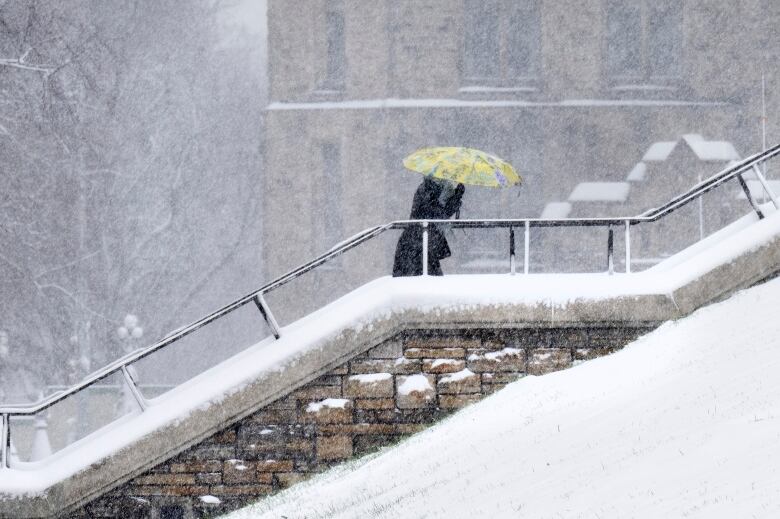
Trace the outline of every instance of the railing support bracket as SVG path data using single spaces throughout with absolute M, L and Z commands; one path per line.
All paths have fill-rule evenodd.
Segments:
M 529 274 L 530 250 L 530 221 L 526 220 L 525 222 L 524 243 L 524 274 Z
M 263 293 L 257 293 L 253 299 L 255 304 L 271 330 L 272 333 L 276 339 L 280 339 L 280 329 L 278 324 L 266 302 L 262 294 Z
M 626 219 L 625 226 L 625 265 L 626 263 L 625 272 L 627 273 L 631 273 L 631 253 L 630 230 L 630 221 Z
M 509 229 L 510 239 L 510 251 L 509 249 L 510 257 L 510 274 L 514 276 L 516 272 L 515 249 L 515 236 L 514 229 L 511 225 Z
M 426 276 L 429 274 L 428 270 L 429 242 L 429 237 L 428 222 L 425 220 L 422 224 L 423 229 L 422 240 L 422 275 Z
M 742 174 L 738 174 L 737 178 L 751 206 L 758 215 L 759 219 L 763 219 L 764 215 L 763 213 L 756 203 L 745 180 L 744 179 Z
M 2 414 L 0 420 L 0 470 L 3 469 L 10 468 L 10 415 L 6 414 Z
M 120 368 L 125 382 L 130 392 L 135 400 L 142 411 L 146 411 L 148 404 L 146 400 L 141 393 L 127 365 Z

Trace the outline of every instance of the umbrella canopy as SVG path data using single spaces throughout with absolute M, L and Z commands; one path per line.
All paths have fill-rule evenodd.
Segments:
M 461 147 L 433 147 L 419 150 L 406 157 L 403 162 L 404 166 L 408 169 L 429 176 L 464 184 L 487 187 L 507 187 L 518 184 L 522 181 L 520 176 L 510 164 L 495 156 L 479 150 Z

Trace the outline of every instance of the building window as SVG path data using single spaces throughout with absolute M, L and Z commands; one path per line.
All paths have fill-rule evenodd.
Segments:
M 466 28 L 465 34 L 463 72 L 464 82 L 471 85 L 502 86 L 510 87 L 526 84 L 538 77 L 540 70 L 541 40 L 540 0 L 465 0 L 464 24 Z
M 321 90 L 342 91 L 345 86 L 346 67 L 345 22 L 344 11 L 340 1 L 332 0 L 327 3 L 325 18 L 325 36 L 326 50 L 324 79 L 320 87 Z
M 345 239 L 342 214 L 342 175 L 341 152 L 339 145 L 335 143 L 325 143 L 321 146 L 323 170 L 320 182 L 315 184 L 313 220 L 313 228 L 320 238 L 312 241 L 318 246 L 314 253 L 318 254 Z
M 640 84 L 658 84 L 658 86 L 671 86 L 680 76 L 680 66 L 682 43 L 682 2 L 657 2 L 653 0 L 609 0 L 607 16 L 607 69 L 611 80 L 615 83 Z

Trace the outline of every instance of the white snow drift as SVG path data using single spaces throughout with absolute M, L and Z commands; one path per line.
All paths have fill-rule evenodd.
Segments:
M 780 375 L 780 279 L 735 295 L 727 301 L 701 310 L 687 318 L 665 325 L 617 353 L 542 377 L 528 377 L 393 448 L 335 469 L 230 516 L 234 519 L 261 518 L 531 517 L 538 518 L 780 517 Z

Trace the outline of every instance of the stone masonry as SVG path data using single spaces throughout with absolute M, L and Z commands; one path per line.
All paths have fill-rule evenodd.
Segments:
M 610 328 L 572 328 L 455 332 L 410 331 L 388 340 L 201 442 L 64 517 L 183 518 L 215 516 L 239 508 L 341 462 L 389 445 L 484 397 L 525 375 L 543 375 L 617 350 L 649 328 Z

